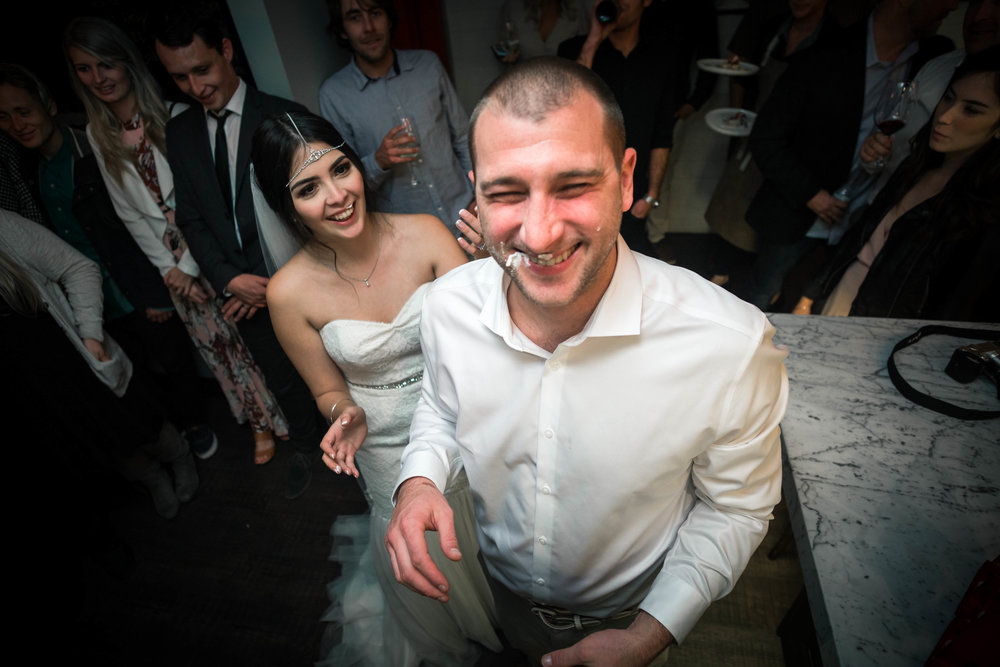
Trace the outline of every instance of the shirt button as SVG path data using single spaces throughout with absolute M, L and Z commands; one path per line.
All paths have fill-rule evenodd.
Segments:
M 543 485 L 545 486 L 542 486 L 541 490 L 544 495 L 550 495 L 551 491 L 550 487 L 547 485 Z
M 547 538 L 544 536 L 540 536 L 538 539 L 538 543 L 543 546 L 547 544 Z
M 433 189 L 434 185 L 433 183 L 429 183 L 428 186 L 429 189 Z
M 549 365 L 552 370 L 557 370 L 561 368 L 562 363 L 559 360 L 549 361 Z
M 535 581 L 536 584 L 540 586 L 544 586 L 545 584 L 545 580 L 542 578 L 537 578 Z
M 547 428 L 543 433 L 543 434 L 546 438 L 551 439 L 554 437 L 554 432 L 551 428 Z

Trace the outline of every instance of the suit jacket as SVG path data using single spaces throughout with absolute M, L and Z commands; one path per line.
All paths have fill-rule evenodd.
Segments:
M 765 179 L 748 208 L 746 219 L 764 242 L 789 245 L 801 239 L 817 218 L 805 204 L 822 189 L 833 193 L 849 175 L 863 111 L 868 18 L 848 28 L 841 43 L 827 48 L 814 48 L 793 59 L 771 93 L 756 119 L 749 143 L 752 154 Z M 949 39 L 935 36 L 920 42 L 918 51 L 908 63 L 908 79 L 924 62 L 954 46 Z
M 225 199 L 217 183 L 204 108 L 195 104 L 167 124 L 167 150 L 176 193 L 175 221 L 187 241 L 190 251 L 205 276 L 219 295 L 223 294 L 227 285 L 237 275 L 248 273 L 263 276 L 267 275 L 256 227 L 250 183 L 250 153 L 253 134 L 260 122 L 269 114 L 291 111 L 306 112 L 305 107 L 294 102 L 262 93 L 248 86 L 242 114 L 236 165 L 235 215 L 239 225 L 242 248 L 238 240 L 233 223 L 227 216 Z

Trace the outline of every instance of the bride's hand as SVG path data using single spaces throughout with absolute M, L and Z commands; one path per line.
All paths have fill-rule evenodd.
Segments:
M 460 247 L 475 259 L 482 259 L 490 256 L 483 236 L 475 202 L 473 200 L 468 209 L 460 209 L 459 218 L 455 225 L 462 235 L 457 238 Z
M 324 463 L 337 474 L 344 473 L 355 477 L 359 477 L 359 472 L 355 465 L 354 456 L 364 441 L 367 435 L 367 424 L 365 412 L 359 405 L 351 404 L 346 407 L 335 420 L 320 443 L 321 448 L 324 452 L 322 458 Z

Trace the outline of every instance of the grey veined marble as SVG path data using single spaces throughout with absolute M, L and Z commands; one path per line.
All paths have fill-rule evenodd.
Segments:
M 894 344 L 928 321 L 773 315 L 777 342 L 789 347 L 790 402 L 782 425 L 786 457 L 784 489 L 825 666 L 843 665 L 884 667 L 922 665 L 951 619 L 962 596 L 981 564 L 1000 555 L 1000 420 L 961 421 L 911 403 L 894 388 L 885 368 Z M 899 371 L 914 387 L 943 400 L 976 409 L 1000 410 L 995 386 L 982 377 L 970 385 L 959 385 L 943 372 L 954 348 L 971 340 L 937 335 L 928 337 L 895 355 Z M 1000 331 L 1000 325 L 968 325 Z

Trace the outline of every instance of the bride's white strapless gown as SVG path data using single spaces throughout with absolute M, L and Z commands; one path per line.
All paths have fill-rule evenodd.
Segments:
M 327 587 L 332 604 L 322 618 L 330 623 L 325 634 L 322 666 L 415 667 L 419 665 L 473 665 L 481 652 L 475 642 L 497 652 L 501 647 L 494 630 L 495 616 L 492 595 L 479 563 L 472 502 L 465 473 L 445 493 L 454 513 L 456 530 L 463 557 L 459 563 L 450 562 L 440 551 L 437 533 L 427 533 L 429 552 L 450 583 L 450 601 L 444 604 L 414 593 L 397 582 L 383 541 L 392 512 L 391 495 L 399 472 L 401 451 L 408 442 L 410 422 L 419 397 L 424 363 L 419 341 L 419 319 L 427 283 L 416 290 L 391 323 L 335 319 L 319 331 L 326 350 L 347 379 L 354 401 L 366 411 L 369 434 L 356 456 L 371 515 L 338 517 L 331 529 L 334 541 L 331 559 L 342 563 L 342 575 Z

